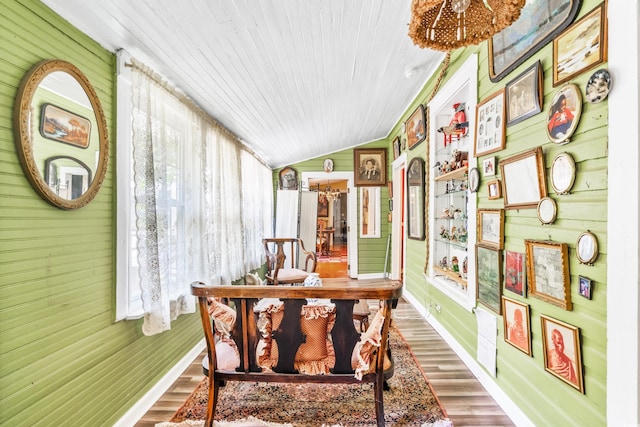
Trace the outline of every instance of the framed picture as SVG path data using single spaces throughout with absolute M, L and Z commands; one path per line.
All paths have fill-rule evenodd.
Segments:
M 40 130 L 41 135 L 45 138 L 75 146 L 84 149 L 88 148 L 90 142 L 91 126 L 91 121 L 86 118 L 67 110 L 49 103 L 45 103 L 42 107 Z
M 407 191 L 408 195 L 407 199 L 408 207 L 408 237 L 417 240 L 425 240 L 424 210 L 425 192 L 425 163 L 423 159 L 418 157 L 412 159 L 409 163 L 407 171 Z
M 360 238 L 380 238 L 380 213 L 381 209 L 380 202 L 380 188 L 378 187 L 372 188 L 368 187 L 360 188 Z
M 477 221 L 478 243 L 491 248 L 503 249 L 504 233 L 504 209 L 478 209 L 477 214 Z
M 398 158 L 400 156 L 401 152 L 401 143 L 400 136 L 398 136 L 393 140 L 392 144 L 393 148 L 394 160 Z
M 526 2 L 517 21 L 488 40 L 489 74 L 491 81 L 495 83 L 499 81 L 550 42 L 558 34 L 573 22 L 580 8 L 581 0 L 538 0 Z
M 502 302 L 504 329 L 504 340 L 526 354 L 531 356 L 531 335 L 530 320 L 529 305 L 503 296 Z
M 505 273 L 504 277 L 505 289 L 518 295 L 526 298 L 526 289 L 525 282 L 526 278 L 525 269 L 525 257 L 524 253 L 516 252 L 507 250 L 505 253 Z
M 606 99 L 611 89 L 611 78 L 607 69 L 601 69 L 594 72 L 589 79 L 586 86 L 585 91 L 586 98 L 589 103 L 598 103 Z
M 329 211 L 328 207 L 329 205 L 328 199 L 325 197 L 321 197 L 318 199 L 317 212 L 317 217 L 328 217 Z
M 424 106 L 420 104 L 405 123 L 407 137 L 407 141 L 409 149 L 412 149 L 426 139 L 426 119 Z
M 592 283 L 591 279 L 589 279 L 583 276 L 579 276 L 579 294 L 584 297 L 588 299 L 591 299 L 592 291 Z
M 476 110 L 476 135 L 474 149 L 474 154 L 476 157 L 498 151 L 504 149 L 505 145 L 505 116 L 506 112 L 505 105 L 505 90 L 501 89 L 487 98 L 477 105 Z
M 588 231 L 580 234 L 577 240 L 576 245 L 576 252 L 578 259 L 581 264 L 592 265 L 595 261 L 598 255 L 599 251 L 598 246 L 598 242 L 596 236 L 592 232 Z
M 564 152 L 557 155 L 554 159 L 551 166 L 550 175 L 551 184 L 556 194 L 561 195 L 568 194 L 574 184 L 576 171 L 575 162 L 571 154 Z
M 488 197 L 489 200 L 493 200 L 498 199 L 502 197 L 501 192 L 501 185 L 499 180 L 492 180 L 487 183 Z
M 577 85 L 573 84 L 567 84 L 561 88 L 554 94 L 547 120 L 547 134 L 551 141 L 557 144 L 564 144 L 570 142 L 570 138 L 574 133 L 580 119 L 582 107 L 582 103 L 581 94 Z
M 543 75 L 541 63 L 542 62 L 538 61 L 506 85 L 507 126 L 513 125 L 541 112 L 543 100 Z
M 354 182 L 355 186 L 383 186 L 387 184 L 387 176 L 386 178 L 387 168 L 386 164 L 387 156 L 387 148 L 376 148 L 374 149 L 354 149 L 354 172 L 356 170 Z
M 478 244 L 476 247 L 476 270 L 477 286 L 476 293 L 478 301 L 486 306 L 498 314 L 501 314 L 501 303 L 502 263 L 502 255 L 499 249 Z
M 544 359 L 545 370 L 574 388 L 584 394 L 584 386 L 581 357 L 580 336 L 579 329 L 576 327 L 545 315 L 540 314 L 541 324 Z
M 568 310 L 572 310 L 572 305 L 570 291 L 570 283 L 568 253 L 568 247 L 566 243 L 560 243 L 549 241 L 539 241 L 525 240 L 526 253 L 527 259 L 527 277 L 530 295 Z
M 279 173 L 279 188 L 282 190 L 298 190 L 298 186 L 297 171 L 291 167 L 287 166 L 282 169 Z
M 551 224 L 555 221 L 557 214 L 557 206 L 555 200 L 549 197 L 544 197 L 539 201 L 537 208 L 537 215 L 542 224 Z
M 602 3 L 565 30 L 554 39 L 553 44 L 553 86 L 557 86 L 573 78 L 579 74 L 607 60 L 607 43 L 605 2 Z
M 496 158 L 493 156 L 487 158 L 483 160 L 483 172 L 484 176 L 495 176 L 496 170 Z
M 523 152 L 506 159 L 501 160 L 499 165 L 502 177 L 502 192 L 505 202 L 505 209 L 536 208 L 540 200 L 547 196 L 545 169 L 542 148 L 538 147 L 535 149 Z

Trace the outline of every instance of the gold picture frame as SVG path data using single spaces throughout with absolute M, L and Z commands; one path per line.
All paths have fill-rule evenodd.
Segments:
M 547 196 L 547 192 L 543 152 L 541 147 L 537 147 L 502 160 L 499 163 L 502 179 L 502 195 L 504 199 L 505 209 L 536 208 L 541 199 Z
M 540 315 L 545 370 L 582 393 L 584 393 L 584 382 L 581 355 L 580 338 L 580 331 L 577 327 L 545 315 Z
M 405 128 L 407 136 L 407 143 L 410 150 L 414 148 L 423 141 L 426 139 L 426 115 L 424 106 L 420 104 L 405 123 Z
M 501 190 L 501 185 L 500 180 L 492 180 L 487 183 L 488 199 L 490 200 L 494 200 L 499 199 L 502 197 Z
M 526 354 L 531 356 L 531 339 L 530 314 L 529 305 L 503 296 L 502 299 L 502 306 L 504 330 L 504 339 L 505 341 Z
M 568 244 L 550 241 L 543 241 L 525 240 L 525 244 L 527 264 L 527 279 L 529 286 L 529 295 L 570 311 L 572 307 L 570 287 Z
M 354 182 L 355 186 L 385 186 L 387 183 L 387 148 L 374 148 L 372 149 L 354 149 Z
M 478 243 L 488 247 L 499 249 L 503 249 L 504 237 L 504 209 L 478 209 L 477 214 L 477 225 Z

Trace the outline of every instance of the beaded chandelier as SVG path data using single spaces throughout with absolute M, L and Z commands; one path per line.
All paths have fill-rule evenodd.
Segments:
M 443 51 L 450 51 L 461 47 L 478 44 L 504 29 L 517 20 L 526 0 L 413 0 L 411 21 L 409 27 L 409 35 L 416 46 Z

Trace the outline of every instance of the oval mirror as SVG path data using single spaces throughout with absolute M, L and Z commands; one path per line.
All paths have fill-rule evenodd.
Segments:
M 23 79 L 19 88 L 14 109 L 14 124 L 17 151 L 27 178 L 38 194 L 49 203 L 61 209 L 77 209 L 89 203 L 97 194 L 106 174 L 109 151 L 106 122 L 97 94 L 84 74 L 72 64 L 61 60 L 46 60 L 34 66 Z

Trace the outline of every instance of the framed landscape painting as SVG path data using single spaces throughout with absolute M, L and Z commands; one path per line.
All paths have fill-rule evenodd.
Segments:
M 501 314 L 501 293 L 502 273 L 502 251 L 494 248 L 481 245 L 476 245 L 476 256 L 477 300 L 498 314 Z

